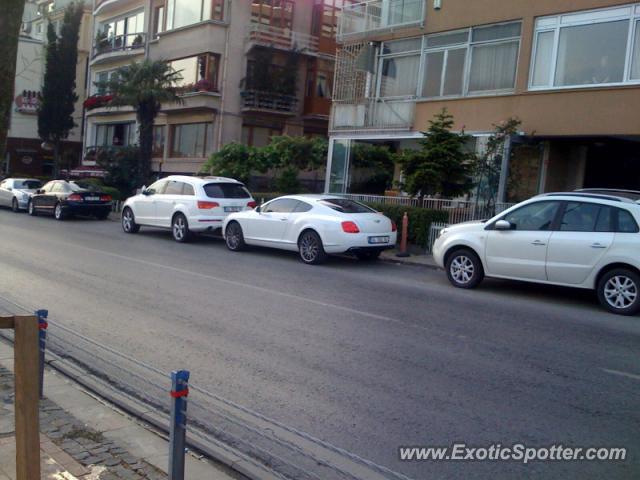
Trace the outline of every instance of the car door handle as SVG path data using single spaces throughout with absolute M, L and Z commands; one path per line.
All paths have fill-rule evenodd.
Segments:
M 532 241 L 532 245 L 537 246 L 545 246 L 546 244 L 547 243 L 537 240 L 533 242 Z
M 280 221 L 286 221 L 289 219 L 285 218 L 280 218 Z
M 601 244 L 596 242 L 591 245 L 592 248 L 600 249 L 604 249 L 609 247 L 606 245 Z

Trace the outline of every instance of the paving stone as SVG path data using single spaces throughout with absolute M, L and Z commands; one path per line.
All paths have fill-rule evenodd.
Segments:
M 99 447 L 94 449 L 90 449 L 90 452 L 95 455 L 105 453 L 109 451 L 109 446 L 101 446 Z
M 71 456 L 77 460 L 82 461 L 87 458 L 91 456 L 90 453 L 89 453 L 85 451 L 81 451 L 76 453 L 71 453 Z
M 103 464 L 108 467 L 112 467 L 121 464 L 121 459 L 115 457 L 111 457 L 104 460 Z

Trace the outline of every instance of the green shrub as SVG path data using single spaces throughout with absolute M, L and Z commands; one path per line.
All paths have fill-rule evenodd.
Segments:
M 398 240 L 400 240 L 402 225 L 402 219 L 405 212 L 407 212 L 409 221 L 408 230 L 408 242 L 426 248 L 427 245 L 430 227 L 433 222 L 448 222 L 448 213 L 444 211 L 428 209 L 417 207 L 412 207 L 397 205 L 393 205 L 374 203 L 368 203 L 366 204 L 395 221 L 398 227 Z

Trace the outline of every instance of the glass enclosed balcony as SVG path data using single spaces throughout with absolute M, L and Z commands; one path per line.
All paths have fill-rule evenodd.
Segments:
M 344 6 L 341 13 L 338 32 L 338 41 L 343 41 L 363 37 L 371 33 L 409 27 L 422 24 L 424 20 L 426 0 L 370 0 L 363 2 Z

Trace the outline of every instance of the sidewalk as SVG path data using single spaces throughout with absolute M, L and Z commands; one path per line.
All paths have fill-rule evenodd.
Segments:
M 42 478 L 49 480 L 140 480 L 144 479 L 155 480 L 167 479 L 169 445 L 165 438 L 89 394 L 48 367 L 45 374 L 45 399 L 41 401 L 40 415 Z M 13 364 L 13 348 L 4 341 L 0 341 L 0 480 L 15 480 L 15 454 Z M 245 478 L 223 466 L 186 454 L 185 480 L 237 480 Z
M 440 268 L 436 264 L 432 256 L 424 253 L 424 250 L 414 250 L 409 257 L 397 257 L 398 249 L 388 250 L 382 252 L 380 258 L 381 260 L 387 262 L 408 265 L 419 266 L 434 269 Z

